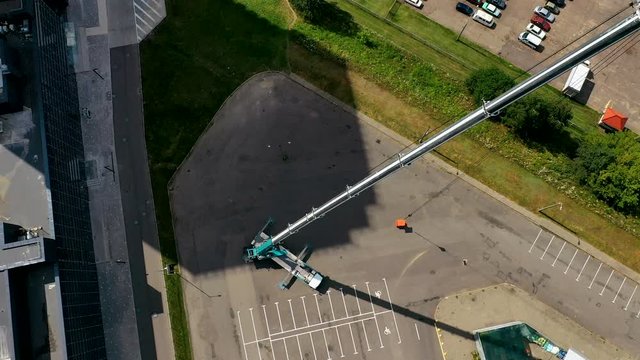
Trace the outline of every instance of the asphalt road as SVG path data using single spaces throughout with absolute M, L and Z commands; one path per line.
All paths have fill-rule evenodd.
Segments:
M 635 284 L 592 257 L 535 225 L 520 214 L 438 166 L 432 157 L 416 162 L 287 240 L 287 245 L 296 252 L 309 241 L 316 249 L 308 262 L 329 277 L 319 294 L 298 282 L 286 293 L 275 286 L 286 273 L 262 263 L 258 268 L 240 263 L 241 251 L 269 215 L 284 223 L 295 219 L 401 149 L 402 145 L 390 136 L 281 74 L 263 73 L 248 81 L 226 102 L 175 177 L 171 192 L 174 225 L 185 283 L 185 293 L 195 357 L 233 359 L 320 359 L 348 357 L 358 359 L 435 359 L 441 356 L 434 330 L 434 312 L 439 299 L 454 292 L 505 282 L 515 284 L 628 352 L 640 355 L 640 294 L 633 294 Z M 446 323 L 439 323 L 440 330 L 468 338 L 473 335 Z M 396 218 L 408 216 L 411 233 L 394 228 Z

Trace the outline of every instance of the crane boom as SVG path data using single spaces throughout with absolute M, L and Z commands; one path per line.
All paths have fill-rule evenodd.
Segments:
M 573 67 L 592 57 L 637 31 L 640 27 L 640 11 L 638 6 L 640 0 L 635 0 L 636 4 L 635 13 L 601 34 L 596 36 L 580 47 L 562 58 L 548 68 L 518 84 L 493 100 L 485 103 L 480 107 L 451 125 L 406 154 L 398 153 L 397 159 L 383 168 L 369 175 L 351 186 L 347 186 L 345 190 L 318 207 L 314 208 L 292 224 L 288 224 L 285 229 L 273 236 L 256 237 L 244 253 L 245 260 L 261 259 L 270 257 L 269 251 L 288 237 L 380 181 L 432 150 L 457 136 L 521 98 L 556 78 Z

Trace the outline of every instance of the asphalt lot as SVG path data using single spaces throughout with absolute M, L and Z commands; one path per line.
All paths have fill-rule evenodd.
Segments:
M 176 175 L 170 189 L 176 238 L 180 255 L 195 358 L 251 359 L 330 359 L 346 357 L 357 359 L 435 359 L 441 356 L 434 329 L 433 313 L 440 298 L 453 293 L 504 282 L 512 283 L 630 353 L 640 355 L 640 293 L 634 293 L 637 284 L 617 274 L 596 259 L 542 229 L 518 213 L 450 173 L 442 170 L 432 158 L 421 159 L 292 237 L 286 243 L 294 253 L 309 241 L 316 249 L 308 262 L 329 277 L 319 294 L 298 282 L 287 292 L 276 288 L 285 271 L 263 264 L 258 268 L 240 263 L 241 249 L 247 245 L 269 215 L 282 222 L 291 221 L 337 192 L 403 147 L 395 138 L 323 98 L 282 74 L 262 73 L 249 80 L 225 103 Z M 450 324 L 438 323 L 440 330 L 467 338 L 473 335 Z M 411 233 L 394 228 L 394 219 L 408 216 Z
M 632 14 L 632 10 L 628 6 L 629 1 L 623 0 L 599 1 L 567 1 L 566 7 L 562 8 L 543 43 L 543 51 L 534 51 L 518 41 L 517 37 L 524 29 L 532 15 L 534 7 L 544 5 L 544 0 L 527 0 L 507 1 L 507 7 L 496 21 L 496 29 L 489 29 L 455 10 L 457 0 L 427 1 L 421 11 L 430 18 L 456 32 L 460 32 L 467 23 L 463 36 L 477 43 L 521 68 L 535 72 L 542 69 L 536 65 L 558 51 L 550 60 L 558 59 L 575 47 L 569 45 L 576 39 L 626 7 L 628 9 L 612 19 L 592 33 L 576 43 L 576 45 Z M 585 94 L 588 99 L 587 104 L 597 110 L 602 109 L 609 100 L 613 101 L 613 107 L 629 116 L 627 126 L 640 133 L 640 76 L 628 76 L 628 74 L 640 73 L 640 64 L 637 60 L 637 50 L 635 37 L 617 50 L 611 49 L 593 58 L 591 64 L 594 86 L 590 93 Z M 561 89 L 569 75 L 565 74 L 551 83 L 557 88 Z M 541 66 L 550 63 L 545 61 Z

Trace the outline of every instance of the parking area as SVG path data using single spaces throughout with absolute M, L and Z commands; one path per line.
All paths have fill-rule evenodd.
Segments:
M 515 0 L 507 1 L 507 7 L 496 21 L 496 28 L 490 29 L 472 20 L 468 17 L 456 11 L 455 6 L 458 0 L 432 1 L 426 2 L 420 11 L 430 18 L 458 33 L 464 29 L 463 36 L 477 43 L 525 70 L 538 71 L 537 65 L 550 56 L 553 61 L 574 48 L 573 41 L 596 26 L 604 22 L 603 26 L 590 35 L 603 30 L 632 13 L 627 0 L 597 1 L 566 1 L 566 6 L 560 10 L 545 40 L 541 51 L 536 51 L 519 42 L 517 37 L 529 22 L 535 6 L 544 6 L 545 0 Z M 602 109 L 610 99 L 614 107 L 629 116 L 628 127 L 640 134 L 640 76 L 630 76 L 626 74 L 640 74 L 640 64 L 637 60 L 636 37 L 632 37 L 629 41 L 623 43 L 617 50 L 611 49 L 595 57 L 591 64 L 594 86 L 586 104 L 595 109 Z M 557 88 L 561 88 L 568 75 L 564 75 L 551 83 Z M 628 9 L 610 20 L 606 21 L 624 8 Z M 465 0 L 461 1 L 476 8 Z M 586 36 L 576 44 L 590 37 Z
M 541 229 L 533 240 L 528 250 L 528 254 L 538 259 L 550 268 L 556 275 L 560 274 L 579 283 L 598 296 L 596 301 L 601 304 L 600 301 L 610 301 L 617 310 L 628 312 L 636 319 L 640 318 L 640 296 L 636 297 L 639 284 L 621 274 L 614 269 L 562 239 Z

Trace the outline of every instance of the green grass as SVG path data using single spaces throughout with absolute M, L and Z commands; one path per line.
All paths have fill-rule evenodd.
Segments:
M 240 4 L 228 1 L 193 0 L 187 1 L 171 0 L 166 3 L 168 16 L 150 39 L 143 42 L 141 51 L 146 137 L 162 255 L 164 263 L 178 263 L 167 188 L 170 178 L 223 102 L 239 85 L 253 74 L 266 70 L 285 70 L 287 66 L 286 52 L 287 44 L 286 28 L 288 12 L 284 2 L 245 0 Z M 187 320 L 183 302 L 182 285 L 179 276 L 166 276 L 166 281 L 172 330 L 177 359 L 193 359 Z

